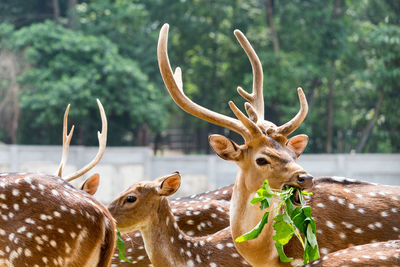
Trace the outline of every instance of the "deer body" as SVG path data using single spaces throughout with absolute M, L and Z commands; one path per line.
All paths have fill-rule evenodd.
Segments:
M 350 266 L 355 267 L 393 267 L 400 266 L 400 240 L 391 240 L 393 241 L 379 242 L 356 246 L 340 250 L 334 253 L 331 253 L 304 266 L 306 267 L 312 267 L 310 266 L 323 267 Z
M 185 111 L 198 118 L 233 131 L 241 135 L 245 144 L 239 145 L 222 135 L 210 135 L 209 143 L 219 157 L 236 163 L 239 167 L 233 191 L 230 212 L 230 221 L 233 239 L 251 230 L 261 218 L 264 212 L 257 207 L 250 204 L 250 200 L 266 178 L 273 190 L 280 190 L 286 185 L 304 189 L 311 189 L 315 194 L 310 200 L 317 227 L 320 232 L 318 243 L 322 251 L 334 251 L 354 244 L 365 244 L 375 240 L 383 241 L 398 238 L 399 222 L 397 215 L 400 196 L 399 187 L 387 187 L 349 182 L 344 180 L 335 187 L 331 182 L 322 180 L 312 189 L 313 177 L 295 163 L 307 145 L 308 137 L 304 135 L 288 136 L 300 126 L 308 112 L 308 105 L 301 87 L 297 90 L 300 102 L 300 110 L 291 120 L 280 126 L 264 119 L 263 80 L 262 66 L 254 50 L 244 35 L 236 29 L 234 33 L 249 59 L 253 70 L 253 91 L 249 93 L 238 87 L 237 91 L 245 100 L 245 114 L 230 100 L 229 106 L 236 118 L 217 113 L 194 103 L 184 94 L 181 69 L 177 68 L 172 72 L 167 53 L 168 24 L 164 24 L 160 32 L 157 53 L 161 75 L 168 91 L 175 102 Z M 274 251 L 270 225 L 267 225 L 259 237 L 254 240 L 235 244 L 240 254 L 254 266 L 286 266 L 279 259 Z M 301 257 L 302 250 L 297 242 L 290 242 L 285 250 L 289 256 Z M 359 195 L 363 196 L 358 200 L 350 201 Z M 363 235 L 369 227 L 368 235 Z M 381 228 L 384 223 L 387 229 Z M 348 203 L 346 207 L 341 203 Z M 270 214 L 269 223 L 272 219 Z
M 115 238 L 115 225 L 112 217 L 105 207 L 89 195 L 75 188 L 60 178 L 51 175 L 29 174 L 0 174 L 0 218 L 2 222 L 0 228 L 0 266 L 109 266 L 113 254 Z
M 138 229 L 142 234 L 146 250 L 151 261 L 154 266 L 240 266 L 247 264 L 235 250 L 228 227 L 214 234 L 201 237 L 196 237 L 188 236 L 179 228 L 168 202 L 166 196 L 172 194 L 179 188 L 180 182 L 180 175 L 176 173 L 174 174 L 157 180 L 152 182 L 142 182 L 132 186 L 109 204 L 108 208 L 116 220 L 118 229 L 122 232 L 126 232 Z
M 307 201 L 312 208 L 313 216 L 316 222 L 317 228 L 317 234 L 321 255 L 322 256 L 340 249 L 369 243 L 400 239 L 400 186 L 396 186 L 378 185 L 340 177 L 328 177 L 324 178 L 316 179 L 316 183 L 313 188 L 314 195 Z M 290 256 L 303 257 L 295 251 L 301 251 L 295 247 L 299 244 L 294 244 L 286 250 Z

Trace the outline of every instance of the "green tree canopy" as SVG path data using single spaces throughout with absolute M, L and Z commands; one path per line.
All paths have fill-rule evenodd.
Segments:
M 25 71 L 19 78 L 19 82 L 25 87 L 20 96 L 23 122 L 19 138 L 21 143 L 33 143 L 40 144 L 59 143 L 63 111 L 69 102 L 72 106 L 70 116 L 71 120 L 77 124 L 77 143 L 96 145 L 95 129 L 99 127 L 99 119 L 95 99 L 99 98 L 104 104 L 110 123 L 109 144 L 133 144 L 135 133 L 142 125 L 147 125 L 156 131 L 164 125 L 162 117 L 164 110 L 163 102 L 160 98 L 160 93 L 141 70 L 136 62 L 119 54 L 117 46 L 102 36 L 86 35 L 78 31 L 73 31 L 48 21 L 43 23 L 30 25 L 14 32 L 8 42 L 8 48 L 23 53 L 24 62 L 27 66 Z

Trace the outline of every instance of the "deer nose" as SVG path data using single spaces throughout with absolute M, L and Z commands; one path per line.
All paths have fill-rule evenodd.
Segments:
M 303 173 L 298 175 L 297 182 L 301 187 L 306 188 L 311 188 L 313 185 L 313 176 L 307 173 Z

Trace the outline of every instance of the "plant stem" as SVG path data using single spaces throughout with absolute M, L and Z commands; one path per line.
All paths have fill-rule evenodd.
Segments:
M 303 251 L 305 249 L 305 245 L 299 232 L 298 233 L 298 229 L 295 227 L 294 226 L 295 232 L 295 234 L 301 243 L 301 244 L 303 248 Z

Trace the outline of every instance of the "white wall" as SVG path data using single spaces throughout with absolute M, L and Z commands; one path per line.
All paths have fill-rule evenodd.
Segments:
M 101 185 L 95 197 L 106 203 L 133 183 L 146 179 L 153 179 L 163 175 L 177 171 L 181 172 L 183 182 L 181 187 L 176 195 L 189 195 L 202 192 L 233 183 L 237 168 L 234 163 L 225 161 L 213 155 L 153 156 L 151 149 L 144 147 L 108 147 L 101 162 L 88 175 L 97 172 L 101 174 Z M 306 170 L 316 177 L 321 176 L 344 176 L 383 184 L 400 185 L 400 154 L 305 154 L 300 157 L 299 162 Z M 61 146 L 26 146 L 4 145 L 0 147 L 0 172 L 10 172 L 14 171 L 27 172 L 40 172 L 50 174 L 55 174 L 61 157 Z M 67 168 L 65 169 L 64 174 L 69 174 L 88 163 L 97 153 L 97 147 L 82 147 L 76 146 L 70 148 Z

